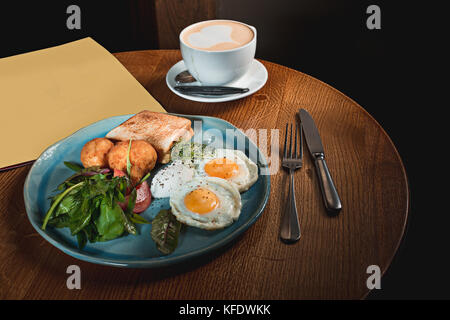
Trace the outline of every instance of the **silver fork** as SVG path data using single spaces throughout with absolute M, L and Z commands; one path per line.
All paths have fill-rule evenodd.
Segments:
M 289 124 L 287 122 L 286 127 L 286 131 L 284 147 L 284 153 L 281 166 L 289 170 L 290 178 L 290 183 L 288 200 L 285 212 L 283 214 L 281 225 L 280 236 L 283 241 L 289 243 L 293 243 L 299 240 L 301 234 L 298 218 L 295 195 L 294 176 L 294 171 L 302 167 L 303 146 L 302 125 L 296 124 L 295 131 L 294 152 L 292 152 L 292 124 L 290 124 L 289 153 L 289 157 L 287 148 L 288 128 Z M 299 132 L 299 152 L 297 152 L 297 138 Z

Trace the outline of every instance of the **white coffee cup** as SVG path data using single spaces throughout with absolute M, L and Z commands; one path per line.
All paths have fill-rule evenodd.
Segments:
M 224 85 L 240 78 L 248 71 L 254 59 L 256 48 L 257 31 L 254 27 L 237 21 L 229 20 L 211 20 L 200 22 L 186 27 L 179 35 L 181 53 L 186 67 L 193 77 L 202 84 L 207 85 Z M 225 50 L 217 50 L 213 51 L 189 46 L 183 39 L 184 33 L 197 25 L 215 21 L 220 21 L 238 23 L 250 28 L 253 32 L 253 38 L 247 43 L 236 48 Z

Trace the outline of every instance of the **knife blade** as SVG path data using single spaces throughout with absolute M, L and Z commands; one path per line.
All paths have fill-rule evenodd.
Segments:
M 207 95 L 218 96 L 230 94 L 236 94 L 248 92 L 250 88 L 242 88 L 222 86 L 195 86 L 176 86 L 173 88 L 183 94 L 200 95 Z
M 304 109 L 300 109 L 299 114 L 303 129 L 305 140 L 314 162 L 317 174 L 319 179 L 319 183 L 325 207 L 329 215 L 338 215 L 342 207 L 341 201 L 338 194 L 325 160 L 325 153 L 318 129 L 311 115 Z

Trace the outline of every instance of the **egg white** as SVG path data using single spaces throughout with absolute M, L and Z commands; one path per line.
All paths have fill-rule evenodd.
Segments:
M 183 165 L 183 163 L 179 161 L 174 161 L 159 170 L 152 179 L 150 187 L 152 196 L 155 198 L 164 198 L 169 197 L 172 192 L 190 180 L 194 177 L 194 170 L 187 166 Z
M 204 177 L 208 177 L 208 175 L 205 171 L 205 165 L 209 162 L 217 158 L 220 159 L 225 157 L 226 158 L 233 161 L 238 165 L 239 169 L 238 173 L 232 177 L 225 179 L 229 182 L 235 185 L 235 186 L 241 193 L 248 190 L 258 179 L 258 168 L 256 164 L 250 159 L 240 150 L 226 149 L 216 149 L 215 157 L 207 157 L 202 160 L 196 170 L 196 176 Z
M 172 212 L 179 221 L 187 225 L 203 229 L 210 230 L 220 229 L 230 225 L 239 218 L 242 206 L 240 194 L 234 185 L 223 179 L 212 177 L 197 177 L 182 186 L 172 193 L 169 200 Z M 219 200 L 219 205 L 213 210 L 205 214 L 200 214 L 190 211 L 186 206 L 183 199 L 192 191 L 199 188 L 204 188 L 209 190 L 215 194 Z

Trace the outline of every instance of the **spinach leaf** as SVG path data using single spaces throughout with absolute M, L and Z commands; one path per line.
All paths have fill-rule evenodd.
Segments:
M 78 245 L 80 249 L 84 248 L 84 247 L 86 244 L 88 239 L 86 233 L 84 232 L 80 232 L 78 233 L 77 234 L 77 239 Z
M 119 205 L 114 202 L 112 204 L 107 202 L 106 198 L 101 201 L 100 207 L 100 214 L 97 220 L 94 222 L 96 227 L 99 234 L 99 241 L 106 241 L 114 239 L 122 235 L 125 230 L 122 216 L 123 212 Z
M 48 225 L 49 225 L 56 228 L 62 228 L 69 227 L 70 220 L 70 216 L 67 214 L 63 214 L 52 218 L 49 220 Z
M 91 212 L 90 210 L 86 210 L 82 205 L 75 213 L 71 218 L 69 225 L 70 230 L 72 235 L 76 235 L 78 233 L 90 222 L 91 218 Z
M 54 216 L 55 217 L 56 217 L 62 214 L 68 214 L 69 216 L 77 209 L 80 204 L 80 201 L 78 196 L 77 193 L 78 190 L 73 190 L 73 191 L 69 193 L 66 197 L 63 198 L 58 206 L 55 211 Z
M 126 231 L 131 234 L 136 235 L 138 234 L 136 227 L 130 217 L 122 211 L 122 215 L 123 223 L 124 226 Z
M 66 195 L 74 189 L 80 187 L 85 183 L 83 182 L 81 182 L 77 184 L 71 187 L 70 187 L 56 197 L 53 203 L 47 213 L 44 219 L 43 224 L 41 228 L 44 230 L 45 230 L 47 224 L 49 219 L 50 219 L 55 209 L 58 205 L 63 199 Z
M 158 249 L 160 251 L 164 254 L 169 254 L 173 252 L 176 248 L 178 244 L 178 240 L 181 224 L 171 212 L 170 210 L 161 210 L 155 218 L 153 219 L 152 224 L 151 237 L 155 242 Z
M 82 232 L 85 233 L 87 238 L 88 238 L 89 242 L 95 242 L 99 241 L 99 235 L 96 228 L 95 224 L 91 222 L 92 223 L 88 224 L 85 228 L 83 228 Z
M 133 211 L 137 193 L 128 177 L 114 177 L 110 169 L 97 167 L 83 168 L 75 163 L 65 162 L 65 165 L 76 172 L 57 187 L 62 192 L 49 198 L 51 202 L 50 208 L 45 215 L 42 227 L 45 231 L 47 224 L 57 228 L 69 228 L 72 235 L 76 235 L 80 249 L 84 247 L 87 242 L 108 241 L 121 236 L 125 231 L 134 235 L 138 233 L 135 223 L 149 223 L 143 218 L 135 218 Z M 132 189 L 126 209 L 122 210 L 118 203 L 124 202 L 126 193 L 129 188 Z M 127 158 L 129 162 L 129 149 Z
M 64 161 L 64 165 L 70 169 L 76 172 L 82 172 L 80 171 L 84 168 L 78 164 L 71 162 Z

